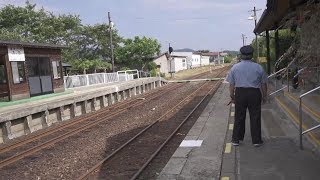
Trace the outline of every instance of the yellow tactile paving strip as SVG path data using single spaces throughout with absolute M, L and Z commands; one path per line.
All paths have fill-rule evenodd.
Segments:
M 229 180 L 231 178 L 227 177 L 221 177 L 221 180 Z
M 231 143 L 226 143 L 225 149 L 225 153 L 231 153 Z
M 287 113 L 296 124 L 299 125 L 299 120 L 298 115 L 295 115 L 297 114 L 293 112 L 277 97 L 275 98 L 278 103 L 282 108 L 282 109 L 286 111 Z M 315 135 L 313 132 L 309 132 L 307 135 L 320 147 L 320 141 Z M 302 123 L 302 126 L 303 130 L 307 130 L 308 129 L 305 124 Z
M 319 123 L 320 121 L 320 113 L 317 112 L 313 110 L 309 107 L 307 106 L 303 103 L 302 104 L 303 108 L 309 112 L 310 113 L 318 119 L 316 119 Z M 285 95 L 292 100 L 298 103 L 299 103 L 299 99 L 290 94 L 291 93 L 285 92 Z
M 229 130 L 233 130 L 234 126 L 234 124 L 229 124 Z

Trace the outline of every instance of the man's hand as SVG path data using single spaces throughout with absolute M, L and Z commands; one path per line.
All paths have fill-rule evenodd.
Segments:
M 230 101 L 227 105 L 227 106 L 233 103 L 234 105 L 235 103 L 234 97 L 233 99 L 232 97 Z

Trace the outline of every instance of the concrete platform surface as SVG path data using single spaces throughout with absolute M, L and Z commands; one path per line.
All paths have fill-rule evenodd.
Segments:
M 220 171 L 225 138 L 228 123 L 229 107 L 227 105 L 229 99 L 228 88 L 227 84 L 222 84 L 201 115 L 195 124 L 184 139 L 187 140 L 203 140 L 203 141 L 200 147 L 179 147 L 174 154 L 158 177 L 158 179 L 218 179 L 220 175 Z
M 319 151 L 304 137 L 304 150 L 300 150 L 298 140 L 298 129 L 294 126 L 292 121 L 278 108 L 276 104 L 269 104 L 262 107 L 262 135 L 264 139 L 264 145 L 260 147 L 253 147 L 251 140 L 249 123 L 246 123 L 247 132 L 245 136 L 245 139 L 239 147 L 236 147 L 239 154 L 237 155 L 236 164 L 239 171 L 237 174 L 239 180 L 257 180 L 255 179 L 263 180 L 304 180 L 319 179 L 320 173 L 320 158 Z M 249 118 L 247 118 L 247 122 L 249 122 Z

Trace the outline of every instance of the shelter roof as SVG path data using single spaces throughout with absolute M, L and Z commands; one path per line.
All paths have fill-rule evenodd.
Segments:
M 267 8 L 265 9 L 254 30 L 254 33 L 259 34 L 267 30 L 274 30 L 278 28 L 283 26 L 281 23 L 283 20 L 285 16 L 294 11 L 295 11 L 296 7 L 307 2 L 307 0 L 278 0 L 280 1 L 272 0 L 268 0 L 267 3 Z
M 1 41 L 0 39 L 0 46 L 19 46 L 23 47 L 38 48 L 42 48 L 57 49 L 61 49 L 69 47 L 67 46 L 54 44 L 40 43 L 26 42 L 10 41 Z

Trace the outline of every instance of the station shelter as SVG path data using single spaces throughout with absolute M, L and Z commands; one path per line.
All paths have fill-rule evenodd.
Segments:
M 6 41 L 0 41 L 0 101 L 10 101 L 28 98 L 35 96 L 52 93 L 63 92 L 64 90 L 64 86 L 62 66 L 61 50 L 67 46 L 35 43 L 30 43 Z

